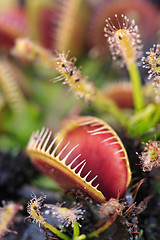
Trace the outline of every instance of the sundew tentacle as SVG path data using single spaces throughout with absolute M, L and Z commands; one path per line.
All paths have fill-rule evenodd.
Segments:
M 16 204 L 11 202 L 7 204 L 4 204 L 4 206 L 0 208 L 0 239 L 8 230 L 9 232 L 9 226 L 12 224 L 14 216 L 15 216 L 18 211 L 23 209 L 23 206 L 19 204 Z
M 139 1 L 139 0 L 130 1 L 126 0 L 115 0 L 109 1 L 103 0 L 101 1 L 95 1 L 94 4 L 92 13 L 90 19 L 88 30 L 88 44 L 91 49 L 90 53 L 92 57 L 101 56 L 105 56 L 106 50 L 108 54 L 108 49 L 105 45 L 105 41 L 104 37 L 102 33 L 102 29 L 104 28 L 104 19 L 109 16 L 118 28 L 117 20 L 113 17 L 116 12 L 119 17 L 121 14 L 127 15 L 129 17 L 133 17 L 138 25 L 141 33 L 143 42 L 145 43 L 149 42 L 158 31 L 158 14 L 159 16 L 158 9 L 154 4 L 148 1 L 144 0 Z M 121 21 L 121 18 L 118 20 Z
M 54 54 L 50 51 L 48 49 L 44 48 L 40 45 L 35 42 L 34 42 L 27 38 L 17 38 L 16 41 L 14 48 L 12 49 L 12 53 L 14 56 L 23 60 L 32 61 L 36 63 L 40 64 L 47 67 L 55 69 L 56 67 L 56 58 Z
M 152 48 L 150 48 L 150 50 L 146 52 L 146 57 L 142 57 L 142 61 L 143 65 L 144 68 L 148 69 L 148 75 L 149 73 L 148 79 L 153 81 L 153 85 L 155 90 L 155 92 L 157 95 L 159 101 L 160 87 L 160 44 L 154 44 Z
M 141 160 L 140 162 L 142 166 L 143 171 L 151 171 L 153 168 L 158 167 L 160 166 L 160 142 L 158 141 L 154 141 L 150 140 L 146 143 L 145 144 L 144 150 L 141 154 L 141 155 L 138 154 L 140 160 Z
M 56 81 L 54 82 L 64 80 L 63 84 L 67 84 L 76 91 L 76 93 L 79 97 L 83 97 L 87 100 L 92 101 L 96 98 L 97 91 L 93 84 L 87 81 L 88 77 L 84 76 L 82 76 L 80 69 L 79 69 L 75 66 L 76 58 L 68 58 L 69 52 L 67 53 L 64 52 L 60 53 L 57 52 L 57 72 L 58 70 L 61 75 L 61 76 L 54 80 Z
M 65 207 L 61 204 L 55 204 L 57 205 L 50 204 L 46 204 L 43 206 L 47 208 L 47 211 L 46 209 L 45 214 L 47 214 L 51 213 L 53 217 L 56 217 L 61 225 L 64 227 L 69 227 L 67 226 L 72 225 L 73 228 L 73 223 L 81 219 L 82 220 L 84 219 L 83 214 L 84 216 L 85 211 L 80 204 L 78 204 L 70 208 L 67 208 Z
M 125 63 L 127 65 L 132 64 L 139 60 L 142 54 L 142 45 L 139 32 L 138 30 L 138 26 L 136 25 L 134 20 L 130 21 L 132 22 L 130 23 L 128 18 L 122 14 L 121 16 L 122 20 L 120 21 L 119 20 L 117 14 L 115 14 L 115 18 L 117 19 L 118 28 L 113 24 L 110 18 L 106 18 L 106 27 L 104 28 L 105 36 L 107 38 L 113 58 L 113 60 L 118 59 L 120 56 L 120 60 L 118 62 L 122 67 Z
M 42 226 L 47 229 L 48 229 L 53 233 L 62 239 L 66 240 L 70 240 L 72 239 L 65 234 L 61 232 L 53 226 L 46 222 L 46 221 L 42 215 L 41 211 L 42 205 L 43 202 L 46 197 L 46 195 L 43 195 L 38 198 L 37 198 L 35 194 L 33 194 L 33 198 L 28 202 L 27 211 L 29 213 L 29 217 L 28 217 L 25 219 L 29 218 L 33 220 L 31 221 L 38 223 L 40 227 L 41 226 Z
M 82 75 L 80 69 L 79 69 L 75 66 L 76 58 L 74 57 L 70 59 L 68 59 L 69 52 L 67 53 L 63 52 L 61 53 L 57 53 L 57 70 L 61 75 L 56 78 L 53 82 L 62 81 L 63 81 L 63 84 L 68 84 L 72 90 L 73 89 L 75 91 L 77 96 L 82 97 L 89 103 L 92 103 L 99 107 L 99 108 L 112 113 L 120 122 L 125 128 L 127 124 L 127 122 L 126 118 L 124 115 L 114 102 L 112 99 L 106 99 L 105 94 L 95 87 L 93 83 L 87 81 L 88 77 Z
M 128 19 L 126 15 L 125 17 L 122 13 L 121 17 L 122 19 L 122 25 L 120 22 L 118 18 L 117 14 L 115 14 L 115 18 L 117 19 L 118 28 L 113 24 L 111 19 L 110 18 L 106 19 L 106 27 L 104 28 L 105 36 L 107 38 L 113 58 L 114 60 L 118 60 L 119 65 L 122 66 L 126 65 L 132 84 L 133 88 L 133 93 L 134 105 L 136 110 L 139 111 L 143 108 L 144 104 L 144 100 L 143 98 L 142 91 L 141 80 L 138 68 L 137 67 L 137 63 L 139 60 L 141 56 L 142 52 L 142 46 L 140 36 L 138 29 L 138 26 L 136 25 L 134 20 L 132 20 L 130 24 Z

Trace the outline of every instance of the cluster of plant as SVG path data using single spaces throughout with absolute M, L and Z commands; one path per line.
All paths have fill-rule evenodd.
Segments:
M 75 18 L 80 1 L 73 5 L 73 1 L 69 1 L 71 5 L 69 14 L 66 18 L 66 30 L 61 43 L 59 39 L 60 46 L 54 52 L 27 38 L 17 38 L 14 47 L 9 50 L 12 56 L 22 69 L 18 68 L 7 59 L 0 60 L 0 83 L 4 95 L 0 99 L 0 110 L 2 114 L 2 123 L 3 139 L 8 147 L 15 146 L 24 147 L 31 132 L 33 131 L 24 153 L 31 159 L 34 166 L 41 172 L 53 179 L 70 198 L 70 206 L 64 207 L 64 203 L 50 204 L 43 204 L 46 197 L 44 193 L 38 197 L 34 194 L 28 203 L 27 210 L 29 216 L 25 219 L 37 223 L 44 230 L 46 239 L 52 238 L 68 240 L 95 239 L 116 239 L 115 234 L 122 234 L 122 239 L 140 239 L 143 232 L 138 227 L 138 215 L 144 211 L 148 202 L 152 196 L 147 197 L 137 204 L 136 200 L 137 194 L 144 181 L 143 177 L 133 185 L 130 164 L 134 165 L 130 160 L 126 149 L 119 135 L 123 132 L 127 139 L 139 139 L 141 150 L 144 143 L 144 150 L 136 153 L 139 159 L 138 171 L 145 172 L 153 171 L 153 177 L 155 184 L 154 172 L 160 165 L 160 144 L 158 140 L 160 136 L 160 44 L 154 44 L 143 57 L 143 47 L 138 27 L 133 19 L 131 22 L 125 14 L 115 14 L 113 19 L 107 17 L 104 32 L 104 37 L 107 41 L 114 61 L 116 61 L 119 67 L 125 67 L 128 72 L 129 80 L 109 85 L 102 89 L 98 88 L 95 83 L 90 81 L 81 68 L 76 66 L 77 57 L 69 57 L 73 52 L 66 51 L 68 42 L 62 41 L 69 38 L 67 25 L 72 25 L 70 20 Z M 0 237 L 6 232 L 16 212 L 22 208 L 20 204 L 9 203 L 0 209 Z M 65 101 L 70 100 L 70 93 L 67 98 L 63 98 L 62 86 L 56 82 L 61 82 L 69 87 L 75 94 L 78 100 L 71 96 L 71 104 L 65 110 L 65 116 L 68 109 L 74 107 L 63 121 L 58 132 L 56 125 L 59 121 L 56 110 L 63 111 L 60 105 Z M 50 78 L 47 89 L 49 96 L 44 96 L 41 83 L 32 84 L 42 92 L 34 91 L 34 99 L 29 100 L 33 90 L 28 87 L 25 77 L 32 78 L 36 71 L 38 81 Z M 49 119 L 45 118 L 49 110 L 39 107 L 47 108 L 47 103 L 43 102 L 48 99 L 54 99 L 54 110 Z M 146 84 L 142 84 L 145 80 L 139 70 L 141 65 L 148 70 L 148 80 Z M 52 225 L 47 219 L 49 215 L 55 220 Z M 6 111 L 4 106 L 10 105 L 10 110 Z M 95 62 L 90 68 L 94 73 Z M 15 141 L 12 146 L 10 142 L 10 138 Z M 57 77 L 52 77 L 57 73 L 61 75 Z M 47 128 L 43 127 L 43 123 L 47 123 Z M 35 131 L 38 127 L 43 130 Z

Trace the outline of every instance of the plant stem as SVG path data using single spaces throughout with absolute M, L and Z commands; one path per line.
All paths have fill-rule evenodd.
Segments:
M 155 105 L 151 103 L 152 104 L 147 105 L 143 110 L 135 114 L 130 118 L 129 122 L 131 127 L 134 126 L 135 126 L 135 124 L 139 123 L 145 119 L 149 118 L 154 113 L 156 109 L 156 106 Z
M 122 126 L 126 128 L 127 126 L 127 122 L 128 122 L 126 117 L 119 107 L 118 108 L 116 104 L 115 104 L 113 100 L 109 99 L 106 98 L 102 93 L 97 91 L 97 95 L 94 101 L 93 102 L 94 104 L 98 106 L 99 109 L 103 109 L 103 110 L 112 114 L 113 114 L 120 123 Z
M 79 226 L 77 222 L 73 222 L 73 239 L 75 239 L 75 237 L 78 237 L 80 233 Z
M 135 109 L 138 111 L 142 109 L 144 105 L 144 101 L 142 93 L 141 80 L 140 74 L 137 65 L 136 67 L 136 63 L 131 63 L 127 65 L 128 71 L 132 85 L 133 89 L 133 96 Z
M 83 234 L 79 236 L 74 238 L 73 240 L 82 240 L 86 239 L 86 235 L 84 234 Z
M 99 236 L 99 234 L 105 231 L 115 220 L 117 216 L 117 213 L 116 213 L 112 215 L 109 219 L 104 225 L 88 235 L 87 238 L 92 238 L 96 236 Z
M 41 224 L 55 234 L 60 238 L 64 240 L 71 240 L 71 238 L 70 238 L 65 234 L 61 232 L 57 229 L 51 225 L 44 221 L 43 220 L 43 224 L 42 222 Z
M 80 232 L 79 226 L 77 222 L 74 222 L 73 225 L 73 238 L 71 239 L 76 240 L 82 240 L 86 239 L 86 235 L 84 234 L 80 235 L 79 236 Z
M 65 234 L 61 232 L 57 229 L 45 221 L 43 217 L 39 214 L 37 213 L 35 209 L 36 203 L 36 202 L 32 204 L 30 208 L 32 215 L 33 219 L 34 219 L 46 228 L 49 229 L 49 230 L 60 238 L 64 240 L 70 240 L 72 239 Z
M 157 124 L 160 120 L 160 103 L 158 103 L 156 107 L 155 114 L 153 117 L 152 122 L 153 126 Z

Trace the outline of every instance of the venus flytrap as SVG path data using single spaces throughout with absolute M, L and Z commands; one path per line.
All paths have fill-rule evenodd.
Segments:
M 84 191 L 92 198 L 96 201 L 100 202 L 104 202 L 112 197 L 117 197 L 117 194 L 120 190 L 120 197 L 123 195 L 131 180 L 131 172 L 128 157 L 125 149 L 120 139 L 114 130 L 106 123 L 102 120 L 95 117 L 80 117 L 69 119 L 61 130 L 56 138 L 53 138 L 51 130 L 43 128 L 40 132 L 38 130 L 32 134 L 25 152 L 31 159 L 33 164 L 42 172 L 56 181 L 62 189 L 68 191 L 72 189 Z M 90 153 L 92 148 L 92 154 Z M 103 180 L 105 175 L 105 181 Z
M 95 207 L 106 202 L 105 208 L 112 206 L 110 213 L 105 215 L 103 225 L 91 233 L 86 237 L 84 234 L 80 235 L 78 220 L 84 220 L 83 215 L 85 211 L 80 204 L 69 209 L 59 204 L 55 205 L 47 204 L 45 214 L 50 214 L 59 221 L 62 227 L 67 228 L 70 226 L 73 228 L 72 240 L 79 240 L 94 237 L 107 229 L 115 220 L 122 208 L 119 202 L 119 198 L 123 196 L 131 180 L 131 173 L 127 154 L 123 145 L 120 139 L 114 130 L 106 123 L 102 120 L 95 117 L 77 117 L 66 120 L 62 129 L 58 134 L 56 138 L 53 138 L 52 133 L 49 129 L 43 129 L 32 134 L 26 150 L 27 155 L 29 155 L 34 165 L 42 172 L 55 180 L 63 190 L 70 191 L 75 191 L 76 196 L 82 196 L 84 200 L 90 199 L 90 201 L 95 203 Z M 38 222 L 46 228 L 50 230 L 62 239 L 67 239 L 63 234 L 61 237 L 57 231 L 45 221 L 40 212 L 41 204 L 44 198 L 43 196 L 38 199 L 34 196 L 28 206 L 28 211 L 31 217 L 34 221 Z M 108 220 L 108 215 L 112 215 L 110 218 Z M 117 197 L 117 201 L 112 199 Z
M 2 91 L 6 101 L 12 111 L 17 114 L 23 113 L 23 112 L 26 107 L 26 100 L 22 91 L 18 83 L 17 79 L 18 79 L 22 80 L 16 76 L 14 69 L 9 61 L 4 59 L 0 59 L 0 87 Z M 17 74 L 18 76 L 18 73 Z
M 60 50 L 58 51 L 66 50 L 69 48 L 70 48 L 73 36 L 75 26 L 76 20 L 77 22 L 77 17 L 81 2 L 83 1 L 79 0 L 76 1 L 72 0 L 68 0 L 66 1 L 60 2 L 58 8 L 59 6 L 59 19 L 56 30 L 55 43 L 56 49 Z

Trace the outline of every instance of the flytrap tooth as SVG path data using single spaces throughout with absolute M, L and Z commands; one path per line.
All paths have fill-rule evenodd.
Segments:
M 99 192 L 98 188 L 100 184 L 98 183 L 94 188 L 98 190 Z
M 40 140 L 39 134 L 40 136 L 39 130 L 35 131 L 37 132 L 33 132 L 31 139 L 30 137 L 30 142 L 28 146 L 28 148 L 36 149 L 38 144 Z
M 58 137 L 57 135 L 52 141 L 46 151 L 47 154 L 49 154 L 52 148 L 56 141 Z
M 77 174 L 78 175 L 81 177 L 82 170 L 83 170 L 86 164 L 86 163 L 85 161 Z
M 92 127 L 101 126 L 102 124 L 98 122 L 94 122 L 96 123 L 91 124 Z
M 103 126 L 96 129 L 88 131 L 90 130 L 86 131 L 89 133 L 99 132 L 98 131 L 106 129 L 106 128 L 107 127 Z M 92 126 L 92 125 L 91 124 L 91 126 Z
M 117 140 L 116 142 L 108 143 L 107 146 L 119 144 L 119 142 Z
M 66 166 L 71 169 L 72 164 L 82 155 L 80 154 L 72 160 L 71 163 Z M 66 159 L 67 158 L 65 158 L 60 162 L 63 162 L 65 165 Z
M 48 143 L 51 137 L 52 133 L 52 131 L 50 130 L 46 139 L 43 145 L 42 150 L 43 151 L 45 151 Z
M 37 139 L 35 141 L 35 146 L 33 147 L 37 148 L 45 131 L 45 127 L 42 127 L 42 129 L 38 136 L 37 135 Z
M 38 145 L 37 146 L 37 150 L 43 149 L 42 148 L 43 143 L 44 144 L 46 137 L 49 131 L 49 129 L 47 128 L 44 133 Z
M 63 159 L 62 161 L 65 162 L 70 155 L 79 145 L 78 143 L 77 145 L 72 148 Z M 81 155 L 81 154 L 80 153 L 80 155 Z M 78 156 L 79 156 L 79 155 L 78 154 Z
M 88 176 L 89 176 L 92 171 L 91 169 L 85 176 L 85 177 L 82 178 L 86 181 L 88 180 L 86 180 Z
M 63 141 L 63 137 L 58 143 L 54 149 L 51 154 L 51 156 L 55 156 L 55 154 L 58 148 L 62 142 Z
M 98 176 L 97 174 L 92 180 L 88 182 L 91 186 L 93 182 Z
M 95 122 L 95 120 L 88 120 L 90 121 L 85 121 L 77 125 L 82 126 L 83 126 L 91 124 Z
M 34 147 L 36 140 L 37 136 L 38 138 L 39 132 L 40 131 L 35 131 L 37 132 L 33 132 L 28 143 L 27 148 L 29 149 L 30 148 L 34 148 Z
M 56 157 L 59 158 L 64 151 L 68 146 L 70 143 L 70 141 L 68 141 L 68 142 L 60 151 Z
M 74 168 L 71 170 L 75 172 L 76 169 L 87 160 L 85 159 L 82 161 Z
M 119 150 L 115 152 L 114 151 L 114 155 L 119 154 L 117 153 L 123 152 L 123 149 L 121 149 Z
M 115 136 L 111 136 L 113 137 L 110 137 L 106 139 L 105 139 L 102 141 L 100 142 L 103 143 L 113 139 L 117 139 L 117 137 Z
M 124 157 L 120 157 L 120 159 L 125 160 L 126 159 L 125 155 Z
M 91 134 L 92 136 L 100 134 L 105 134 L 110 132 L 112 131 L 98 131 L 100 132 L 96 132 Z

